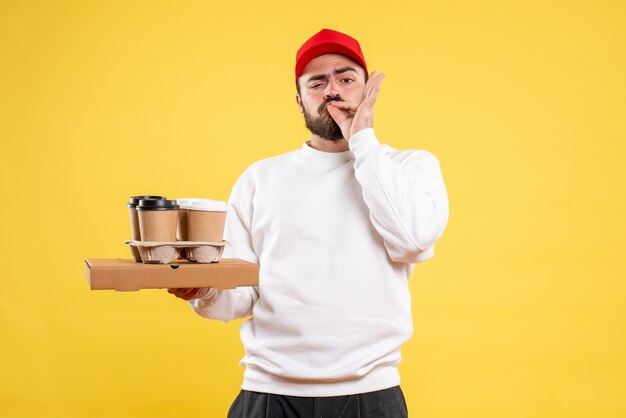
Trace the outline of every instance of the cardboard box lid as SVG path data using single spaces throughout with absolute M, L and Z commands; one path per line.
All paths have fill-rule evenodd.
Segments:
M 132 291 L 141 289 L 209 287 L 224 289 L 234 288 L 240 286 L 258 286 L 259 265 L 239 259 L 222 259 L 217 263 L 201 264 L 183 260 L 179 262 L 168 264 L 143 264 L 130 259 L 111 259 L 89 258 L 85 260 L 86 278 L 91 290 L 103 290 Z

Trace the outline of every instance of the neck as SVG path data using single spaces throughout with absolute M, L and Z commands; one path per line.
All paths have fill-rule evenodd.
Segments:
M 307 142 L 308 145 L 317 150 L 325 152 L 341 152 L 349 150 L 349 146 L 347 141 L 343 138 L 337 141 L 325 139 L 320 137 L 316 135 L 312 135 L 311 140 Z

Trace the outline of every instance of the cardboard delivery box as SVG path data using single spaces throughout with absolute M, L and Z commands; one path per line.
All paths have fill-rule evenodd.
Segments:
M 136 262 L 131 259 L 113 259 L 89 258 L 85 260 L 86 278 L 91 290 L 100 290 L 135 291 L 141 289 L 168 288 L 184 288 L 207 287 L 226 289 L 242 286 L 258 286 L 259 265 L 239 259 L 232 258 L 221 259 L 218 263 L 202 264 L 182 260 L 169 264 L 145 264 Z

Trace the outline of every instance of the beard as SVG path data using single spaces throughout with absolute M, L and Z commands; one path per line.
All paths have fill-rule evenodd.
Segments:
M 330 101 L 344 101 L 340 99 L 334 98 L 335 99 L 326 100 L 318 107 L 317 111 L 318 115 L 317 117 L 309 113 L 308 109 L 302 104 L 306 127 L 315 135 L 327 140 L 336 141 L 343 139 L 343 135 L 339 126 L 328 112 L 327 109 L 325 112 L 326 107 Z

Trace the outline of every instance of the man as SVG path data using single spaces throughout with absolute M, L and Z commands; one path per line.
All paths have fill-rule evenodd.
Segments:
M 246 366 L 242 390 L 230 409 L 228 417 L 373 417 L 407 417 L 406 405 L 399 384 L 400 347 L 413 334 L 408 280 L 414 264 L 432 257 L 435 243 L 449 219 L 447 195 L 437 159 L 427 151 L 398 151 L 380 143 L 373 130 L 373 109 L 384 75 L 373 71 L 368 78 L 366 63 L 357 40 L 339 32 L 323 29 L 302 45 L 296 56 L 296 100 L 312 136 L 299 150 L 256 162 L 240 176 L 230 195 L 225 237 L 233 245 L 225 250 L 224 257 L 235 257 L 260 264 L 259 286 L 227 290 L 205 289 L 169 289 L 172 294 L 189 301 L 194 311 L 203 317 L 224 320 L 251 317 L 241 325 L 241 336 L 246 353 L 241 363 Z

